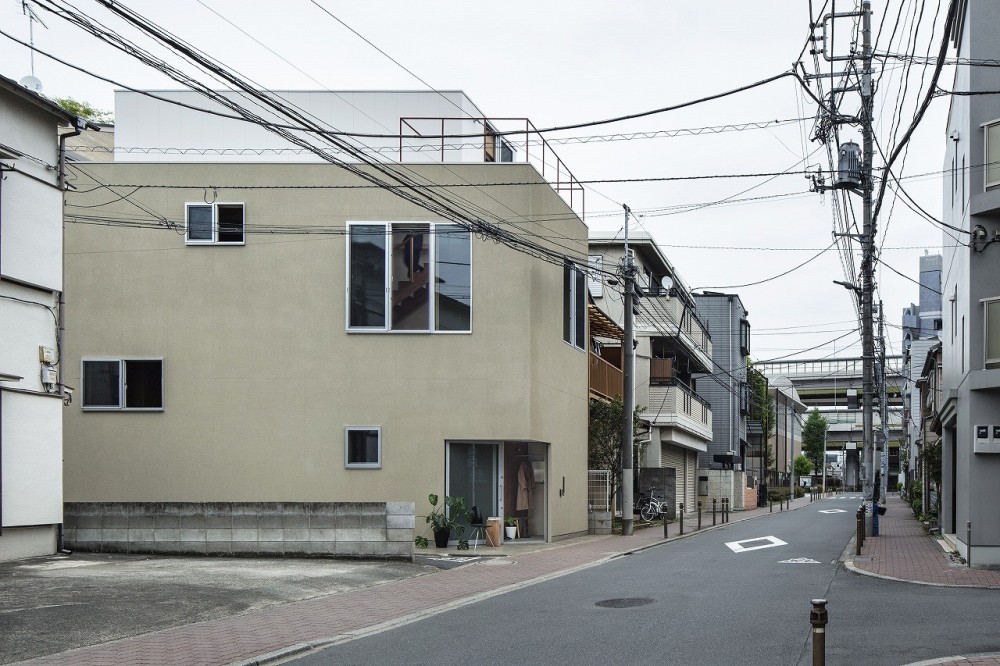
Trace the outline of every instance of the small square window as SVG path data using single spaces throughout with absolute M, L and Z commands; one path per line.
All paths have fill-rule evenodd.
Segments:
M 350 426 L 345 429 L 345 464 L 346 468 L 377 469 L 381 468 L 381 431 L 380 427 L 360 426 Z
M 86 410 L 135 410 L 158 411 L 163 409 L 163 359 L 108 359 L 88 360 L 82 361 L 82 377 L 83 389 L 82 408 Z
M 186 241 L 188 245 L 207 244 L 219 244 L 240 245 L 245 243 L 244 214 L 244 203 L 217 203 L 209 204 L 189 203 L 185 205 Z

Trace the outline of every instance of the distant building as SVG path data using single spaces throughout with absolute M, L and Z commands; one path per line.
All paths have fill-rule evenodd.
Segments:
M 629 247 L 637 272 L 638 292 L 635 321 L 635 405 L 641 408 L 642 417 L 650 426 L 649 440 L 642 460 L 636 461 L 639 472 L 639 491 L 655 491 L 666 499 L 673 491 L 676 510 L 683 503 L 687 512 L 696 511 L 698 456 L 708 450 L 713 434 L 712 404 L 702 396 L 695 377 L 712 370 L 713 341 L 682 278 L 647 233 L 630 234 Z M 602 276 L 613 272 L 624 256 L 624 241 L 621 235 L 592 234 L 589 239 L 589 259 L 591 268 L 590 293 L 596 303 L 620 326 L 624 317 L 622 296 Z M 616 363 L 622 356 L 621 340 L 603 346 L 600 354 Z
M 758 470 L 747 466 L 749 439 L 750 391 L 747 365 L 750 352 L 750 334 L 749 313 L 738 295 L 713 292 L 693 294 L 696 303 L 698 316 L 706 323 L 713 340 L 711 372 L 696 375 L 699 390 L 713 406 L 713 436 L 707 450 L 699 454 L 699 478 L 709 488 L 708 495 L 720 493 L 729 498 L 735 508 L 749 508 L 758 504 L 757 490 L 760 480 Z

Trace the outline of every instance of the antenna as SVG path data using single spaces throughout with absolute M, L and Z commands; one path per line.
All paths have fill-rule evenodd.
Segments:
M 30 67 L 31 71 L 30 75 L 22 78 L 19 82 L 21 85 L 35 92 L 40 92 L 42 89 L 41 81 L 35 76 L 33 27 L 35 22 L 39 23 L 48 30 L 47 25 L 41 20 L 28 0 L 22 0 L 22 10 L 29 20 Z

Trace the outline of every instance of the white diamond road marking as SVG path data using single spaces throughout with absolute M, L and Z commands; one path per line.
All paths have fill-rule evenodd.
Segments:
M 795 558 L 787 560 L 781 561 L 778 563 L 789 564 L 817 564 L 821 562 L 812 559 L 802 557 L 804 558 Z
M 820 510 L 819 513 L 826 514 L 846 513 L 846 511 L 841 509 L 832 509 L 830 510 Z
M 727 542 L 726 546 L 730 548 L 734 553 L 739 553 L 780 546 L 787 545 L 784 541 L 773 536 L 760 537 L 731 542 Z M 747 544 L 755 544 L 753 545 L 745 545 Z

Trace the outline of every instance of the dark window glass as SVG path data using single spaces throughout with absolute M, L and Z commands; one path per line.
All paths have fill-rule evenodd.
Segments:
M 436 256 L 435 267 L 435 330 L 452 331 L 471 331 L 471 236 L 468 231 L 457 225 L 437 225 L 435 229 Z
M 573 283 L 572 268 L 567 263 L 564 267 L 564 328 L 563 332 L 565 341 L 572 343 L 573 340 L 572 333 L 573 312 L 572 314 L 573 303 L 572 294 Z
M 244 207 L 240 204 L 235 205 L 217 205 L 218 225 L 218 242 L 223 243 L 240 243 L 244 242 Z
M 350 283 L 349 287 L 350 303 L 349 326 L 381 328 L 385 326 L 385 288 L 386 236 L 384 227 L 380 225 L 352 226 L 350 233 Z
M 575 304 L 574 308 L 575 324 L 575 346 L 582 349 L 585 348 L 586 303 L 586 274 L 581 270 L 574 268 L 574 296 Z
M 379 454 L 379 431 L 374 429 L 369 430 L 357 429 L 347 431 L 347 465 L 380 465 Z
M 120 407 L 120 361 L 83 361 L 83 407 Z
M 430 245 L 429 240 L 429 225 L 393 225 L 392 230 L 392 329 L 425 331 L 430 329 L 430 300 L 431 268 L 429 264 Z
M 125 360 L 125 409 L 158 409 L 163 407 L 162 392 L 162 360 Z
M 189 240 L 202 241 L 210 241 L 213 239 L 212 228 L 212 205 L 187 206 L 187 237 Z

